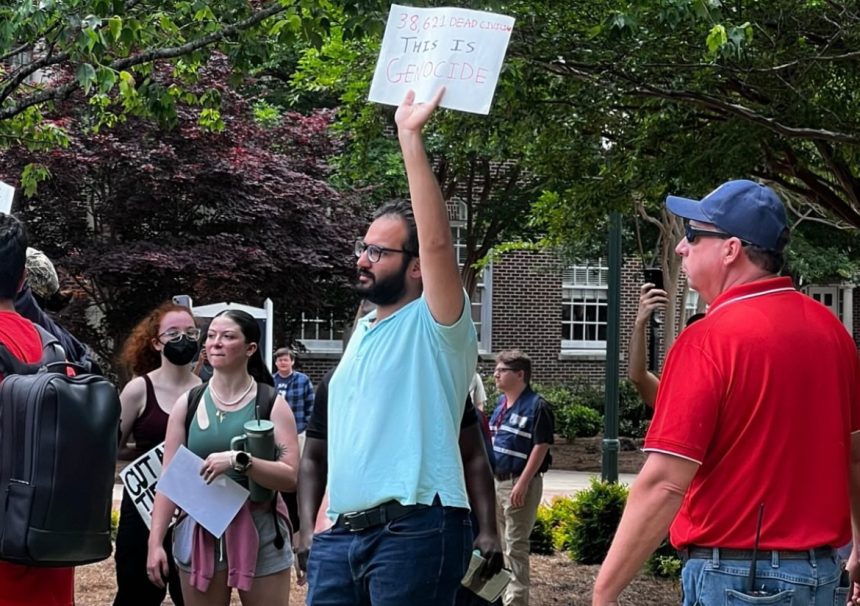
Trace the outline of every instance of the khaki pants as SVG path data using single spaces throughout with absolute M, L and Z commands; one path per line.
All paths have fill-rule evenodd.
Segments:
M 529 559 L 530 545 L 529 538 L 536 520 L 537 510 L 541 500 L 543 483 L 542 476 L 538 474 L 531 480 L 526 494 L 524 506 L 519 508 L 511 507 L 510 495 L 516 480 L 495 481 L 498 526 L 506 563 L 512 572 L 512 578 L 503 597 L 503 605 L 508 606 L 527 606 L 529 602 Z

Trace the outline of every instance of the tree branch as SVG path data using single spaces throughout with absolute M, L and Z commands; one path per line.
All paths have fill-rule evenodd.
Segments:
M 222 40 L 235 33 L 251 28 L 268 18 L 286 10 L 285 6 L 276 1 L 270 7 L 258 11 L 248 18 L 228 26 L 219 31 L 207 35 L 179 46 L 148 50 L 130 57 L 116 60 L 107 65 L 110 69 L 119 71 L 150 62 L 178 57 L 213 44 Z M 11 106 L 0 110 L 0 120 L 8 119 L 17 115 L 32 106 L 54 100 L 64 98 L 81 86 L 75 81 L 58 87 L 47 89 L 23 99 Z

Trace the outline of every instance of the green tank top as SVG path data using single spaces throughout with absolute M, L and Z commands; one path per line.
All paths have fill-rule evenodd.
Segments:
M 244 424 L 255 418 L 255 410 L 256 398 L 250 400 L 248 404 L 238 409 L 230 411 L 223 411 L 216 408 L 207 387 L 204 392 L 202 401 L 209 419 L 209 427 L 204 430 L 200 428 L 196 414 L 190 426 L 187 441 L 187 448 L 200 457 L 204 459 L 211 453 L 229 451 L 231 439 L 244 433 Z M 227 472 L 228 476 L 246 488 L 248 487 L 248 477 L 231 469 Z

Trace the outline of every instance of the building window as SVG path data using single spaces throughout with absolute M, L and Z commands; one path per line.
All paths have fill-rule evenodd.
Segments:
M 299 340 L 310 353 L 342 353 L 345 322 L 336 320 L 333 314 L 318 316 L 303 314 L 299 336 Z
M 562 350 L 606 350 L 608 306 L 608 267 L 604 266 L 602 260 L 569 267 L 563 274 L 562 287 L 562 327 L 561 346 Z
M 491 351 L 491 344 L 490 339 L 491 299 L 492 268 L 490 264 L 478 274 L 475 290 L 471 298 L 471 315 L 478 337 L 479 349 L 480 353 L 487 353 Z M 451 218 L 452 235 L 458 267 L 462 270 L 467 254 L 465 221 Z M 461 218 L 465 216 L 465 205 L 461 203 L 458 207 L 459 211 L 456 216 Z M 454 217 L 449 204 L 449 218 Z

